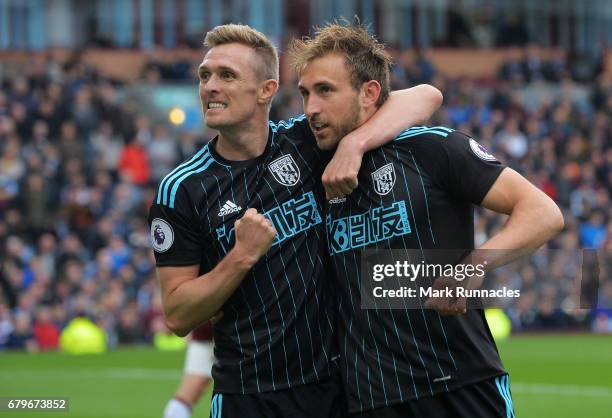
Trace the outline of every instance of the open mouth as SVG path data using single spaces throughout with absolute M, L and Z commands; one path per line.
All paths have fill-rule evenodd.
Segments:
M 315 135 L 319 135 L 329 126 L 328 124 L 320 123 L 312 123 L 314 124 L 310 124 L 312 130 Z
M 222 109 L 227 108 L 227 104 L 220 102 L 209 102 L 207 106 L 207 109 Z

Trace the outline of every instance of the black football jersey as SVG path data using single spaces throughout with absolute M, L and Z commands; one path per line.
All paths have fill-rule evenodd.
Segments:
M 151 237 L 158 267 L 169 266 L 200 265 L 200 275 L 213 269 L 234 245 L 234 224 L 248 208 L 255 208 L 273 223 L 277 235 L 270 250 L 251 270 L 222 308 L 224 316 L 214 327 L 215 352 L 216 362 L 212 370 L 216 391 L 231 393 L 253 393 L 277 390 L 326 378 L 332 373 L 332 360 L 336 355 L 334 335 L 335 311 L 332 297 L 322 207 L 324 192 L 320 181 L 326 158 L 318 149 L 305 118 L 301 116 L 288 122 L 270 123 L 268 142 L 264 153 L 257 158 L 245 161 L 227 161 L 215 151 L 216 138 L 165 177 L 161 182 L 150 212 Z
M 481 310 L 469 310 L 465 315 L 443 317 L 433 310 L 417 309 L 390 309 L 383 304 L 376 309 L 362 309 L 360 290 L 362 250 L 419 249 L 474 249 L 473 205 L 479 205 L 504 167 L 472 138 L 445 127 L 415 127 L 404 131 L 392 142 L 365 155 L 359 174 L 359 187 L 345 199 L 334 199 L 327 203 L 326 222 L 332 264 L 336 274 L 339 299 L 338 337 L 342 371 L 350 412 L 364 411 L 429 396 L 504 373 L 497 350 Z

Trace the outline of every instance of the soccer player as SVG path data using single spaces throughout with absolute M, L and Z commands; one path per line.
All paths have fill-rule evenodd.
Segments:
M 162 179 L 150 210 L 149 219 L 164 310 L 169 328 L 178 335 L 184 335 L 221 310 L 224 315 L 214 326 L 216 360 L 213 369 L 215 387 L 211 407 L 211 417 L 329 417 L 342 415 L 340 389 L 334 373 L 338 356 L 333 333 L 335 321 L 335 300 L 328 288 L 330 279 L 325 253 L 326 242 L 322 213 L 324 194 L 321 178 L 328 157 L 317 148 L 307 121 L 303 116 L 286 122 L 269 123 L 269 107 L 278 86 L 278 59 L 276 50 L 265 36 L 247 26 L 230 24 L 217 27 L 207 34 L 205 44 L 209 49 L 199 67 L 199 93 L 206 124 L 220 135 Z M 440 94 L 435 88 L 423 86 L 394 95 L 369 122 L 342 141 L 349 141 L 349 160 L 389 140 L 411 123 L 428 118 L 440 105 Z M 318 132 L 328 128 L 323 124 L 314 126 Z
M 192 414 L 192 410 L 212 382 L 211 377 L 212 364 L 214 359 L 212 337 L 212 324 L 207 322 L 192 331 L 190 340 L 188 343 L 185 360 L 184 373 L 179 386 L 173 398 L 169 400 L 164 410 L 163 418 L 190 418 Z
M 508 379 L 481 310 L 465 311 L 465 307 L 431 303 L 433 309 L 361 309 L 360 280 L 361 251 L 365 249 L 474 249 L 473 205 L 477 205 L 510 215 L 504 227 L 480 247 L 523 251 L 538 248 L 562 228 L 563 220 L 559 210 L 552 200 L 517 173 L 501 164 L 472 138 L 448 127 L 412 127 L 404 131 L 391 142 L 366 154 L 358 176 L 358 188 L 345 198 L 330 200 L 326 213 L 329 249 L 337 279 L 339 317 L 337 321 L 342 374 L 350 414 L 359 418 L 422 417 L 509 417 L 514 415 Z M 305 112 L 319 147 L 324 150 L 333 150 L 345 133 L 367 122 L 388 97 L 390 60 L 383 47 L 358 24 L 331 24 L 316 32 L 315 38 L 292 41 L 290 55 L 299 75 L 299 86 Z M 491 263 L 504 263 L 507 259 L 494 259 Z

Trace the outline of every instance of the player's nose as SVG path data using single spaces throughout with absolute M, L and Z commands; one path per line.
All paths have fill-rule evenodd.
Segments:
M 212 74 L 206 81 L 202 86 L 204 91 L 208 93 L 213 92 L 218 92 L 219 90 L 220 83 L 219 82 L 219 78 L 214 74 Z
M 308 119 L 311 120 L 312 118 L 320 113 L 320 107 L 317 102 L 316 99 L 312 99 L 308 98 L 308 99 L 304 101 L 304 112 Z

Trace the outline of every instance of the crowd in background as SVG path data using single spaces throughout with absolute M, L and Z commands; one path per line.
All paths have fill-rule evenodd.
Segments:
M 22 76 L 4 80 L 0 94 L 0 349 L 52 349 L 57 347 L 59 333 L 72 317 L 86 314 L 106 331 L 111 345 L 148 342 L 163 320 L 146 215 L 157 184 L 165 174 L 214 136 L 214 132 L 183 133 L 155 115 L 142 112 L 138 102 L 123 96 L 123 85 L 107 79 L 78 59 L 62 62 L 40 60 L 23 69 Z M 565 213 L 566 229 L 549 244 L 550 248 L 576 251 L 581 248 L 612 250 L 612 84 L 601 75 L 593 82 L 574 83 L 571 68 L 561 55 L 535 65 L 537 50 L 526 51 L 524 57 L 511 57 L 494 80 L 449 79 L 422 52 L 413 62 L 393 67 L 393 87 L 400 88 L 423 82 L 432 83 L 444 93 L 445 103 L 430 124 L 450 126 L 470 134 L 506 164 L 523 174 L 556 201 Z M 556 301 L 535 296 L 509 310 L 516 328 L 533 329 L 574 326 L 590 327 L 590 311 L 573 312 L 554 309 Z M 291 117 L 303 111 L 294 85 L 283 85 L 272 108 L 273 119 Z M 476 244 L 484 242 L 503 222 L 505 217 L 478 209 L 476 219 Z M 548 80 L 556 82 L 553 95 L 539 95 L 536 101 L 524 91 L 547 85 Z M 157 66 L 148 64 L 142 75 L 146 83 L 164 83 Z M 580 99 L 562 92 L 567 85 L 577 86 L 588 93 Z M 608 306 L 612 306 L 612 287 L 601 290 L 610 298 Z M 182 62 L 178 69 L 191 77 Z M 559 274 L 571 275 L 571 269 L 561 269 Z

